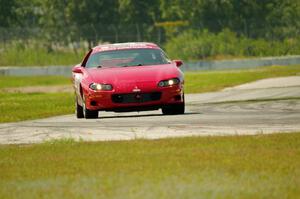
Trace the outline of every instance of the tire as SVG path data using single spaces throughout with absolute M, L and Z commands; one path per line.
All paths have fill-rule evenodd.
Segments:
M 165 115 L 173 115 L 184 114 L 185 110 L 185 103 L 180 103 L 182 104 L 167 105 L 163 107 L 162 108 L 162 113 Z
M 79 105 L 77 101 L 77 97 L 76 99 L 75 104 L 76 108 L 75 106 L 75 113 L 76 117 L 80 119 L 80 118 L 84 118 L 84 115 L 82 106 Z
M 175 104 L 163 106 L 162 109 L 162 113 L 165 115 L 173 115 L 184 114 L 185 110 L 185 97 L 184 92 L 182 98 L 183 98 L 183 102 L 179 104 Z
M 84 118 L 89 119 L 99 118 L 98 117 L 98 111 L 95 111 L 87 109 L 85 103 L 86 105 L 85 98 L 83 95 L 83 105 L 82 110 L 83 108 L 83 114 Z

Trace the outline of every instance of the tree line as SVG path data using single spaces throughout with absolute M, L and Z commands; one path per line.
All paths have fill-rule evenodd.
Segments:
M 33 35 L 37 38 L 52 43 L 57 43 L 65 45 L 78 41 L 83 41 L 88 43 L 89 47 L 95 45 L 100 41 L 105 42 L 142 41 L 144 40 L 158 42 L 164 44 L 191 31 L 207 32 L 215 35 L 227 30 L 235 34 L 236 37 L 247 38 L 257 40 L 262 39 L 266 41 L 283 41 L 287 39 L 295 39 L 299 38 L 300 24 L 300 0 L 188 0 L 74 0 L 0 0 L 0 30 L 13 30 L 22 29 L 21 33 L 15 37 L 22 37 L 27 30 L 29 35 Z M 13 34 L 11 31 L 6 34 Z M 5 31 L 2 31 L 3 36 Z

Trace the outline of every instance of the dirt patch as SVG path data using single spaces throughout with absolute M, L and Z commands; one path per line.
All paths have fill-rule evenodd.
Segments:
M 0 90 L 0 91 L 10 93 L 55 93 L 68 92 L 72 92 L 74 91 L 72 85 L 58 85 L 54 86 L 33 86 L 23 87 L 5 88 Z

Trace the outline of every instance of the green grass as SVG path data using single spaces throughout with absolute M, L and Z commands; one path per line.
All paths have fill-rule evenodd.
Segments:
M 286 134 L 222 137 L 195 137 L 175 139 L 123 141 L 117 142 L 77 143 L 70 140 L 51 142 L 35 145 L 0 146 L 0 198 L 112 198 L 126 199 L 143 198 L 223 198 L 258 198 L 298 198 L 300 194 L 300 133 Z
M 300 75 L 300 65 L 296 65 L 292 66 L 272 66 L 259 68 L 255 69 L 239 70 L 213 71 L 189 72 L 185 72 L 185 93 L 197 93 L 214 91 L 219 90 L 224 88 L 241 84 L 261 79 L 273 77 L 291 76 L 296 75 Z M 54 76 L 43 76 L 25 77 L 21 77 L 1 76 L 0 81 L 0 88 L 18 87 L 27 86 L 54 85 L 58 85 L 71 84 L 70 78 Z
M 292 66 L 272 66 L 259 68 L 255 69 L 241 70 L 214 71 L 194 72 L 189 72 L 185 73 L 185 93 L 195 93 L 208 92 L 220 90 L 226 87 L 229 87 L 261 79 L 275 77 L 291 76 L 296 75 L 300 75 L 300 65 L 296 65 Z
M 74 65 L 74 63 L 80 63 L 85 52 L 84 53 L 81 49 L 80 51 L 77 55 L 72 51 L 61 51 L 63 50 L 57 51 L 49 52 L 44 48 L 24 48 L 26 49 L 21 48 L 11 47 L 12 48 L 7 48 L 4 50 L 0 52 L 0 66 L 38 66 L 61 65 Z
M 12 122 L 26 120 L 49 117 L 57 115 L 61 115 L 71 113 L 74 111 L 73 105 L 74 103 L 74 98 L 73 94 L 69 93 L 34 93 L 30 94 L 14 93 L 0 93 L 0 123 L 7 122 Z
M 29 86 L 38 86 L 71 84 L 71 78 L 50 76 L 26 77 L 2 77 L 0 79 L 0 114 L 1 112 L 0 122 L 9 122 L 40 118 L 57 115 L 72 113 L 74 108 L 73 98 L 71 94 L 37 94 L 17 94 L 1 93 L 1 88 Z M 219 90 L 229 86 L 233 86 L 265 78 L 295 75 L 300 75 L 300 65 L 295 66 L 279 66 L 265 67 L 257 69 L 245 70 L 221 71 L 191 72 L 186 73 L 185 90 L 186 93 L 199 93 Z
M 71 78 L 64 77 L 58 76 L 31 76 L 27 77 L 19 76 L 1 76 L 0 79 L 0 89 L 3 88 L 19 87 L 36 86 L 45 86 L 60 85 L 71 84 Z
M 8 93 L 1 91 L 1 89 L 15 87 L 40 86 L 45 86 L 62 85 L 71 84 L 71 79 L 66 77 L 54 76 L 44 76 L 22 77 L 5 76 L 1 76 L 0 79 L 0 123 L 9 122 L 13 122 L 47 117 L 66 114 L 74 112 L 74 99 L 73 94 L 69 93 Z

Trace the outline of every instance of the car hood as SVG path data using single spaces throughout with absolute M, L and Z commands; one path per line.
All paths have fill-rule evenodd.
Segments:
M 159 81 L 180 76 L 180 72 L 178 68 L 173 64 L 167 64 L 163 65 L 143 66 L 122 67 L 102 68 L 96 69 L 98 68 L 87 69 L 87 74 L 92 82 L 108 84 L 112 84 L 115 89 L 119 91 L 124 91 L 130 89 L 132 90 L 132 87 L 144 88 L 148 88 L 154 86 L 156 86 Z

